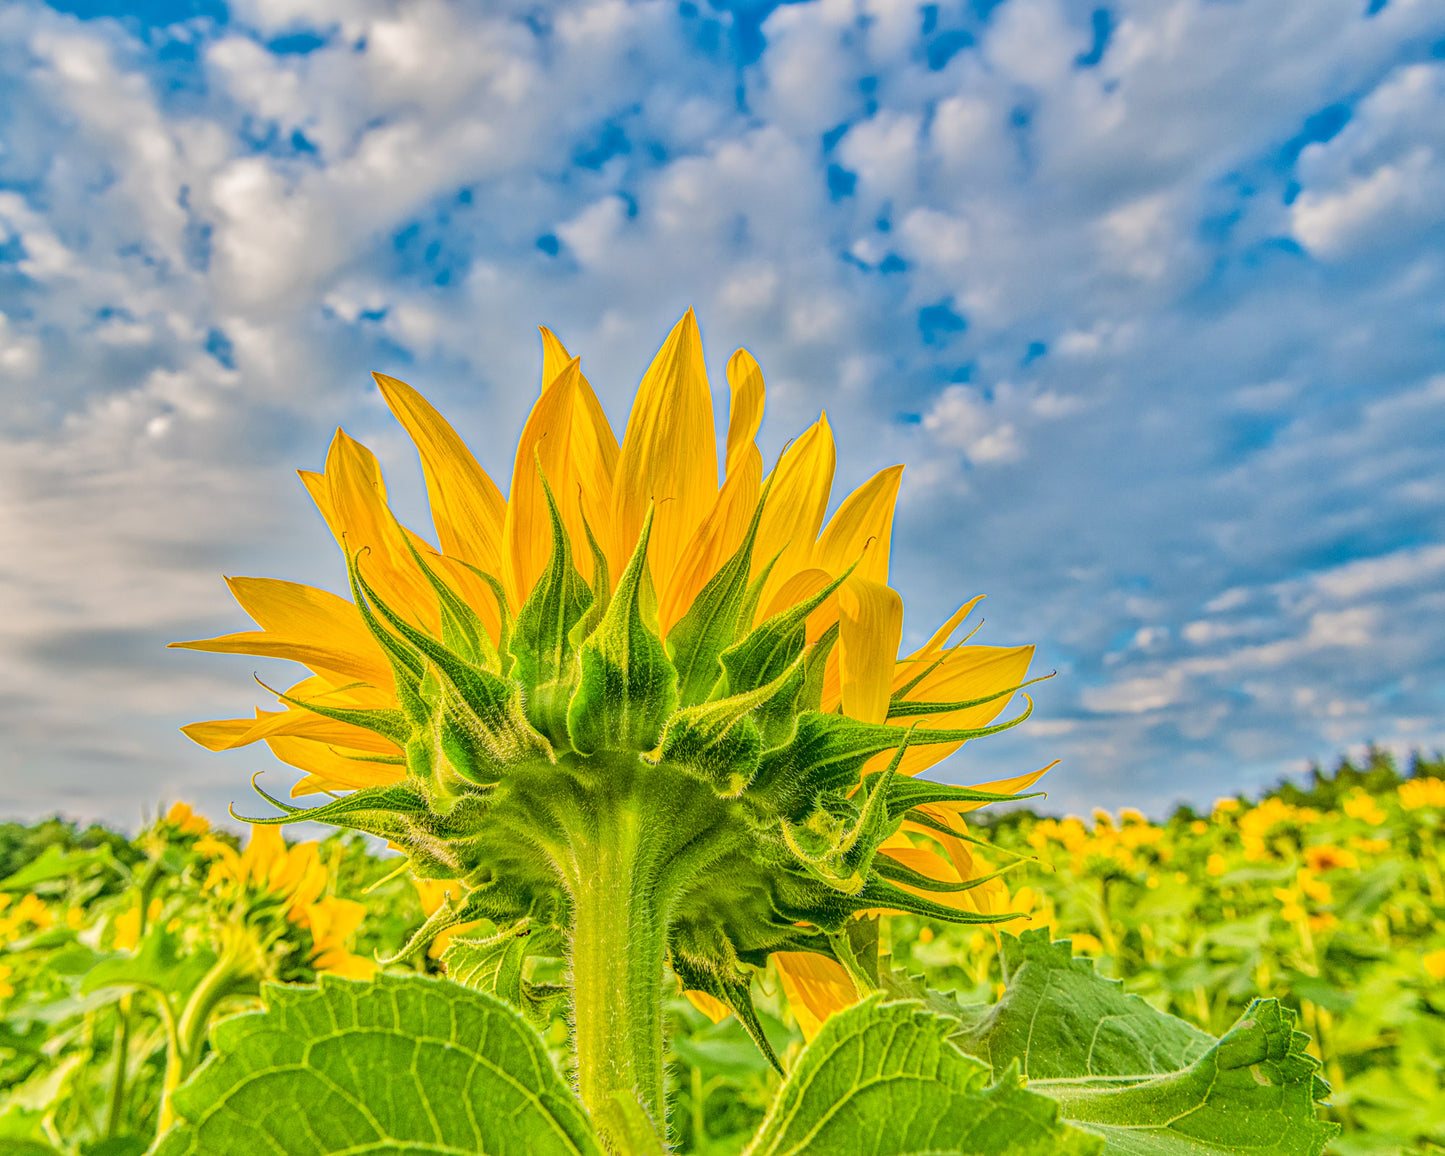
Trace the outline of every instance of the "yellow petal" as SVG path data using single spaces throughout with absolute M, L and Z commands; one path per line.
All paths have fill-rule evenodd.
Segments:
M 897 659 L 902 630 L 903 605 L 899 594 L 881 583 L 855 574 L 839 587 L 839 638 L 838 645 L 841 706 L 845 715 L 867 722 L 880 723 L 886 720 L 891 692 L 893 666 Z
M 495 483 L 482 468 L 450 424 L 415 390 L 397 379 L 381 374 L 372 374 L 389 408 L 411 437 L 420 456 L 435 528 L 443 553 L 466 561 L 494 575 L 500 575 L 502 530 L 507 505 Z
M 722 566 L 741 546 L 757 504 L 761 478 L 761 458 L 754 448 L 750 453 L 741 453 L 739 467 L 731 472 L 707 518 L 698 526 L 684 552 L 659 609 L 660 628 L 663 636 L 681 619 L 701 591 Z
M 922 648 L 908 657 L 919 659 L 931 656 L 935 657 L 942 652 L 949 639 L 958 626 L 974 609 L 984 596 L 978 595 L 962 606 L 949 617 Z M 900 665 L 895 686 L 900 686 L 909 681 L 913 676 L 922 672 L 922 668 L 916 667 L 910 674 L 904 665 Z
M 250 631 L 226 635 L 211 639 L 176 642 L 168 644 L 171 648 L 188 649 L 207 652 L 243 654 L 281 659 L 298 662 L 319 673 L 352 679 L 369 680 L 382 677 L 369 660 L 360 658 L 354 651 L 290 639 L 261 631 Z
M 707 993 L 700 991 L 688 990 L 683 993 L 690 1003 L 707 1017 L 715 1024 L 719 1023 L 732 1013 L 728 1006 Z
M 390 687 L 392 683 L 390 666 L 380 647 L 365 626 L 353 603 L 328 591 L 298 583 L 268 578 L 232 577 L 226 581 L 238 604 L 265 631 L 283 638 L 350 653 L 355 658 L 342 673 L 358 677 L 378 687 Z
M 855 562 L 860 562 L 853 575 L 882 584 L 888 580 L 892 522 L 903 466 L 897 465 L 883 470 L 845 499 L 819 538 L 814 556 L 816 564 L 836 577 Z
M 778 559 L 762 592 L 759 605 L 768 606 L 779 589 L 795 574 L 810 567 L 816 538 L 826 510 L 836 461 L 835 447 L 825 413 L 786 450 L 772 473 L 767 502 L 761 518 L 753 563 L 753 576 L 757 575 L 776 554 Z
M 726 460 L 726 472 L 730 477 L 756 449 L 755 442 L 763 418 L 765 399 L 765 387 L 761 371 L 755 359 L 744 349 L 734 353 L 727 366 L 727 373 L 731 394 Z
M 254 719 L 231 719 L 206 721 L 188 724 L 179 729 L 199 745 L 210 751 L 226 750 L 238 745 L 237 740 L 246 734 L 254 724 Z
M 614 553 L 608 520 L 613 479 L 619 451 L 614 435 L 590 386 L 580 372 L 580 361 L 572 358 L 546 387 L 528 418 L 520 438 L 513 471 L 504 536 L 507 547 L 505 579 L 514 610 L 520 607 L 548 564 L 552 549 L 550 519 L 541 478 L 549 483 L 571 542 L 573 561 L 584 578 L 591 582 L 593 564 L 584 526 L 584 516 L 611 563 Z
M 228 747 L 237 748 L 264 739 L 280 736 L 303 738 L 341 749 L 343 753 L 397 755 L 402 753 L 398 747 L 383 736 L 351 724 L 327 718 L 301 708 L 290 708 L 280 712 L 260 711 L 249 730 L 232 741 Z M 326 697 L 320 697 L 318 702 L 327 703 Z
M 665 602 L 675 569 L 691 536 L 715 504 L 719 488 L 713 412 L 699 332 L 691 309 L 677 324 L 644 375 L 630 413 L 618 463 L 613 497 L 614 527 L 619 557 L 629 556 L 637 541 L 650 503 L 656 508 L 648 556 L 660 603 Z
M 1034 652 L 1033 646 L 1008 647 L 961 646 L 943 653 L 941 664 L 908 692 L 907 700 L 945 702 L 974 700 L 1023 683 Z M 973 729 L 989 725 L 1005 710 L 1013 695 L 954 712 L 923 716 L 917 721 L 921 729 Z M 960 743 L 910 747 L 905 753 L 899 767 L 900 774 L 915 774 L 942 761 L 961 747 Z M 897 665 L 907 672 L 900 681 L 906 682 L 919 674 L 917 662 L 905 661 Z M 913 721 L 899 718 L 899 724 Z
M 264 740 L 277 759 L 327 783 L 326 789 L 359 789 L 370 786 L 389 785 L 405 778 L 405 768 L 401 765 L 361 761 L 343 756 L 327 744 L 293 736 L 273 736 Z
M 316 484 L 313 475 L 301 474 L 344 552 L 351 557 L 362 551 L 361 568 L 367 579 L 392 609 L 434 635 L 439 632 L 440 619 L 436 596 L 411 556 L 406 537 L 387 506 L 385 485 L 375 455 L 338 428 L 328 454 L 323 487 Z
M 539 326 L 543 349 L 543 361 L 541 383 L 543 393 L 573 359 L 561 341 L 551 330 L 544 326 Z
M 779 952 L 772 956 L 790 1007 L 807 1042 L 811 1042 L 829 1016 L 860 1001 L 857 990 L 845 969 L 834 960 L 813 953 Z
M 287 849 L 280 831 L 275 827 L 252 824 L 250 838 L 240 858 L 238 874 L 238 880 L 244 887 L 249 881 L 264 886 L 276 862 L 284 859 Z

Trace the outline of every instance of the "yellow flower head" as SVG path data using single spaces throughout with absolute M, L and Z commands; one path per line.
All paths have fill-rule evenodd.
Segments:
M 1306 863 L 1311 871 L 1317 873 L 1344 868 L 1351 869 L 1358 867 L 1358 858 L 1353 852 L 1331 844 L 1323 844 L 1307 848 L 1304 853 Z
M 210 823 L 202 816 L 196 814 L 188 804 L 178 801 L 172 805 L 164 817 L 164 822 L 175 828 L 183 835 L 203 835 L 210 830 Z
M 1411 811 L 1427 807 L 1445 809 L 1445 779 L 1427 776 L 1420 776 L 1408 780 L 1400 785 L 1397 790 L 1401 807 Z
M 759 365 L 743 350 L 727 362 L 731 409 L 720 459 L 700 336 L 689 310 L 645 373 L 619 441 L 575 357 L 543 329 L 543 390 L 521 432 L 506 498 L 453 429 L 410 385 L 376 374 L 381 394 L 418 449 L 431 509 L 435 543 L 395 519 L 376 457 L 339 430 L 321 472 L 301 477 L 345 555 L 351 598 L 272 578 L 230 578 L 231 590 L 259 629 L 175 646 L 294 659 L 312 672 L 253 718 L 191 724 L 185 733 L 213 751 L 264 740 L 278 758 L 305 772 L 291 793 L 354 792 L 306 812 L 276 799 L 287 822 L 307 817 L 377 834 L 405 850 L 417 877 L 460 880 L 462 895 L 430 916 L 422 940 L 466 920 L 551 921 L 583 935 L 584 855 L 611 831 L 641 821 L 663 862 L 715 848 L 704 871 L 669 875 L 667 955 L 677 976 L 746 1015 L 744 966 L 809 953 L 825 964 L 844 921 L 861 911 L 902 910 L 966 923 L 1007 917 L 982 906 L 947 846 L 957 814 L 1032 786 L 1043 770 L 973 790 L 913 779 L 970 739 L 1013 724 L 994 721 L 1026 679 L 1033 648 L 948 644 L 979 599 L 966 603 L 920 648 L 900 659 L 903 602 L 889 584 L 890 530 L 903 467 L 885 468 L 847 497 L 827 519 L 836 455 L 826 414 L 793 440 L 767 475 L 756 443 L 766 394 Z M 906 819 L 943 842 L 942 853 L 893 841 Z M 219 866 L 239 879 L 251 868 Z

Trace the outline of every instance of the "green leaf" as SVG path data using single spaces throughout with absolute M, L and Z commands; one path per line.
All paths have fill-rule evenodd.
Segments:
M 1062 1123 L 1055 1103 L 1024 1088 L 1012 1072 L 993 1083 L 987 1065 L 963 1054 L 946 1037 L 957 1026 L 914 1003 L 883 1003 L 879 994 L 831 1017 L 799 1059 L 744 1156 L 916 1156 L 965 1156 L 1079 1156 L 1100 1152 L 1101 1142 Z
M 1293 1014 L 1273 1000 L 1258 1000 L 1220 1041 L 1122 991 L 1120 984 L 1095 975 L 1091 961 L 1072 958 L 1068 942 L 1051 943 L 1044 929 L 1004 937 L 1003 963 L 1011 981 L 1002 999 L 990 1009 L 967 1009 L 966 1027 L 953 1038 L 963 1050 L 987 1060 L 997 1072 L 1016 1066 L 1030 1079 L 1030 1087 L 1059 1101 L 1065 1117 L 1107 1139 L 1106 1152 L 1123 1156 L 1218 1156 L 1225 1153 L 1270 1153 L 1279 1156 L 1317 1156 L 1338 1129 L 1319 1120 L 1316 1105 L 1329 1091 L 1317 1074 L 1319 1063 L 1304 1052 L 1308 1037 L 1293 1031 Z
M 653 513 L 649 511 L 636 547 L 598 628 L 580 647 L 581 678 L 567 713 L 567 728 L 573 747 L 583 755 L 605 750 L 649 751 L 657 745 L 663 726 L 677 704 L 676 673 L 657 634 L 648 621 L 641 601 Z
M 388 1156 L 553 1156 L 602 1156 L 583 1109 L 555 1071 L 541 1038 L 510 1008 L 489 996 L 435 978 L 383 976 L 368 984 L 322 976 L 320 987 L 265 987 L 266 1011 L 221 1021 L 212 1031 L 216 1053 L 172 1099 L 180 1122 L 159 1142 L 155 1156 L 255 1156 L 259 1153 L 333 1154 L 371 1152 Z
M 13 892 L 29 891 L 38 884 L 56 879 L 75 877 L 86 867 L 96 863 L 113 863 L 114 859 L 108 846 L 104 846 L 91 850 L 66 850 L 53 844 L 46 847 L 42 853 L 21 869 L 0 882 L 0 891 Z
M 127 987 L 144 988 L 169 997 L 183 997 L 193 990 L 218 959 L 210 949 L 202 947 L 189 954 L 180 954 L 180 936 L 159 926 L 151 929 L 140 943 L 135 954 L 113 957 L 99 962 L 86 974 L 81 984 L 82 995 L 107 987 Z
M 524 965 L 529 956 L 561 957 L 564 947 L 560 929 L 552 926 L 535 926 L 526 921 L 486 940 L 457 936 L 440 956 L 449 978 L 471 989 L 495 996 L 521 1011 L 529 1021 L 539 1025 L 546 1023 L 554 1007 L 566 993 L 566 989 L 555 985 L 533 984 L 524 977 Z

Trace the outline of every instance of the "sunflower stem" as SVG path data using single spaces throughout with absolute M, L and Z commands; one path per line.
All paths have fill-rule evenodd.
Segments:
M 592 796 L 593 809 L 571 839 L 568 881 L 574 911 L 570 949 L 576 1075 L 579 1095 L 606 1138 L 613 1101 L 619 1096 L 632 1098 L 645 1111 L 660 1139 L 666 1135 L 664 1083 L 662 985 L 667 946 L 667 897 L 659 883 L 659 860 L 667 857 L 670 809 L 665 795 L 643 791 L 648 776 L 619 776 L 618 790 L 603 790 Z

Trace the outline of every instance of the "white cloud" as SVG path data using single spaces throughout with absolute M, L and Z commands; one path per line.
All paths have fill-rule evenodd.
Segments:
M 961 450 L 972 462 L 980 464 L 1013 462 L 1023 453 L 1016 427 L 1010 422 L 1001 419 L 992 405 L 984 401 L 975 390 L 963 385 L 955 385 L 947 388 L 923 419 L 923 426 L 944 446 Z

